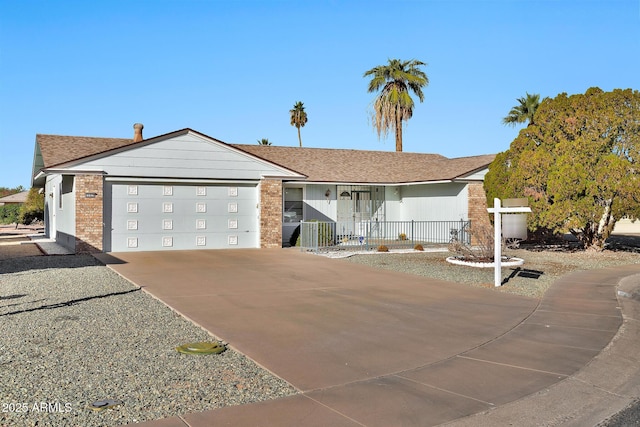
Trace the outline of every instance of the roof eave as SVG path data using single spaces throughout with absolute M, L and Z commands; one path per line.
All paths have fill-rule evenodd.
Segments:
M 90 155 L 48 167 L 47 170 L 61 169 L 74 166 L 86 162 L 122 152 L 135 148 L 142 147 L 163 140 L 191 133 L 199 137 L 225 146 L 232 150 L 268 165 L 274 166 L 284 172 L 281 176 L 284 178 L 305 179 L 306 175 L 271 161 L 238 148 L 233 145 L 209 136 L 189 128 L 185 128 L 180 130 L 157 136 L 134 143 L 114 148 Z M 286 175 L 287 171 L 292 175 Z
M 421 181 L 390 182 L 369 182 L 347 181 L 301 181 L 291 180 L 287 181 L 288 184 L 297 183 L 304 184 L 327 185 L 359 185 L 382 186 L 388 187 L 399 186 L 427 185 L 436 184 L 452 183 L 455 180 L 451 179 L 445 179 L 443 180 Z

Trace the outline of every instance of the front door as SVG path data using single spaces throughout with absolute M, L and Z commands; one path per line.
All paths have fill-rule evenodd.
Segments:
M 337 234 L 346 237 L 354 237 L 366 235 L 372 220 L 384 221 L 384 187 L 362 186 L 337 186 L 338 197 L 337 216 Z

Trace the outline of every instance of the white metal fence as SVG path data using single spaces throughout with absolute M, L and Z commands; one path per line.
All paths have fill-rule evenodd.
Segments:
M 470 243 L 470 221 L 373 221 L 355 221 L 342 222 L 302 221 L 300 225 L 300 247 L 304 250 L 311 250 L 352 249 L 366 250 L 375 249 L 381 245 L 385 245 L 389 248 L 412 248 L 419 244 L 446 244 L 454 240 Z

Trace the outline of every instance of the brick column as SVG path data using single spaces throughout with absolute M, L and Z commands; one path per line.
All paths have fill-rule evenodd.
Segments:
M 278 248 L 282 247 L 282 193 L 282 181 L 278 179 L 263 179 L 260 183 L 260 248 Z
M 76 237 L 75 248 L 76 253 L 94 253 L 103 251 L 103 175 L 75 175 L 75 235 Z
M 468 183 L 468 217 L 471 222 L 472 229 L 477 229 L 483 227 L 491 227 L 490 217 L 487 210 L 488 206 L 487 205 L 486 194 L 484 190 L 483 183 Z M 474 234 L 472 231 L 472 245 L 477 243 L 475 240 Z

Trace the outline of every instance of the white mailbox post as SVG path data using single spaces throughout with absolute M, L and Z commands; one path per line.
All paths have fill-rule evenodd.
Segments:
M 501 286 L 501 260 L 502 226 L 501 215 L 505 213 L 530 213 L 531 209 L 528 207 L 501 207 L 501 200 L 497 198 L 494 198 L 494 207 L 487 209 L 489 213 L 494 213 L 494 283 L 495 287 Z

